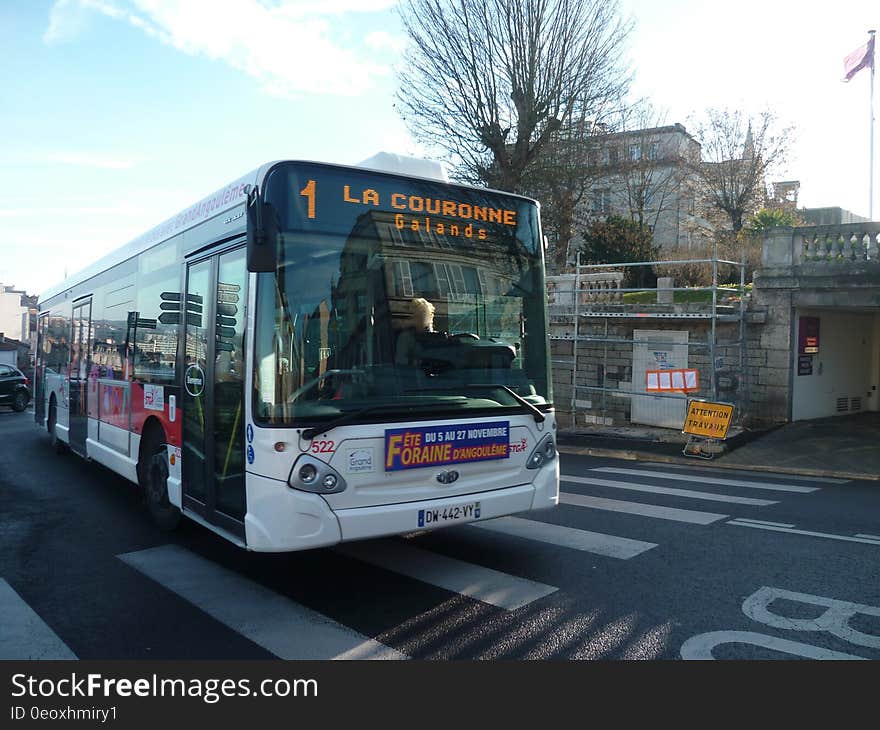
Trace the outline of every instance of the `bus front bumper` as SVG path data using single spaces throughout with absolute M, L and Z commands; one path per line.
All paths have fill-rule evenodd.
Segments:
M 322 496 L 293 490 L 276 480 L 248 474 L 248 512 L 245 521 L 247 547 L 251 550 L 273 552 L 293 551 L 328 546 L 341 542 L 416 532 L 493 518 L 536 509 L 550 508 L 558 503 L 559 470 L 557 459 L 555 465 L 540 470 L 533 483 L 455 497 L 332 511 Z

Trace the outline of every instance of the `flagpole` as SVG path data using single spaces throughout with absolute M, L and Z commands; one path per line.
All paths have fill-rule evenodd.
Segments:
M 872 45 L 872 50 L 871 75 L 870 98 L 870 138 L 869 149 L 870 147 L 869 160 L 870 169 L 869 176 L 869 220 L 873 221 L 874 182 L 874 85 L 876 58 L 876 48 Z M 869 34 L 872 41 L 874 40 L 875 30 L 869 30 Z

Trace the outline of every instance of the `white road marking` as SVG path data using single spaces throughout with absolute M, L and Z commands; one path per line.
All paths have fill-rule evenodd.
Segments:
M 689 523 L 706 525 L 729 517 L 727 515 L 666 507 L 582 495 L 563 492 L 560 495 L 560 503 L 582 507 L 620 512 L 655 518 Z
M 590 470 L 605 473 L 611 473 L 671 480 L 695 482 L 706 484 L 763 489 L 796 493 L 809 493 L 819 491 L 819 487 L 807 487 L 769 482 L 760 482 L 690 475 L 673 473 L 673 474 L 650 470 L 630 469 L 614 467 L 600 467 Z
M 795 524 L 781 523 L 761 520 L 744 518 L 734 518 L 739 522 L 745 522 L 752 523 L 760 525 L 764 525 L 787 528 L 794 528 Z
M 533 520 L 511 517 L 505 517 L 482 522 L 472 522 L 470 526 L 525 539 L 534 540 L 563 547 L 620 559 L 630 559 L 658 545 L 653 543 L 540 522 Z
M 880 536 L 876 535 L 868 534 L 859 533 L 861 534 L 856 534 L 855 537 L 876 540 L 880 541 Z
M 796 656 L 819 660 L 858 660 L 864 657 L 834 651 L 811 645 L 748 631 L 717 631 L 701 634 L 687 639 L 681 647 L 680 654 L 684 660 L 711 660 L 716 658 L 712 655 L 712 649 L 723 644 L 748 644 Z
M 517 609 L 558 590 L 556 587 L 533 581 L 431 552 L 396 540 L 373 540 L 364 542 L 346 543 L 337 547 L 335 551 L 352 558 L 452 591 L 506 610 Z
M 840 639 L 859 646 L 880 650 L 880 635 L 864 633 L 850 625 L 850 620 L 858 615 L 880 617 L 880 608 L 827 597 L 791 591 L 765 585 L 745 600 L 742 606 L 743 613 L 749 618 L 777 629 L 813 632 L 827 632 Z M 826 609 L 820 616 L 813 618 L 796 618 L 779 614 L 770 610 L 770 606 L 778 599 L 821 607 Z
M 795 474 L 782 474 L 777 472 L 757 471 L 743 469 L 723 468 L 715 468 L 703 466 L 695 466 L 657 462 L 640 462 L 647 466 L 657 467 L 661 469 L 668 469 L 694 471 L 697 469 L 716 474 L 726 474 L 734 476 L 753 477 L 757 479 L 765 478 L 771 473 L 774 479 L 801 481 L 829 484 L 847 484 L 853 480 L 848 479 L 825 477 L 819 477 Z
M 0 577 L 0 636 L 0 660 L 74 660 L 78 658 L 57 635 L 5 580 Z
M 599 479 L 566 475 L 561 475 L 561 481 L 579 484 L 600 486 L 673 496 L 711 501 L 759 506 L 767 506 L 779 503 L 775 501 L 744 497 L 657 486 L 631 482 Z
M 214 618 L 282 659 L 324 660 L 333 659 L 403 659 L 408 658 L 399 652 L 344 626 L 230 570 L 176 545 L 163 546 L 116 556 L 129 565 L 196 606 Z
M 852 537 L 790 528 L 786 527 L 779 527 L 734 519 L 725 523 L 730 525 L 741 526 L 802 535 L 851 542 L 880 545 L 880 539 L 869 539 L 861 537 Z

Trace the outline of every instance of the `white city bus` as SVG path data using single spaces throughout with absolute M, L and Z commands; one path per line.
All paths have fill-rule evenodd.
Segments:
M 252 551 L 290 551 L 391 534 L 409 533 L 553 506 L 558 503 L 559 473 L 550 382 L 542 237 L 537 203 L 519 196 L 392 172 L 285 160 L 263 165 L 45 293 L 41 298 L 36 363 L 36 417 L 57 447 L 98 462 L 141 486 L 154 520 L 168 530 L 184 515 Z M 433 327 L 413 329 L 412 311 L 433 309 Z

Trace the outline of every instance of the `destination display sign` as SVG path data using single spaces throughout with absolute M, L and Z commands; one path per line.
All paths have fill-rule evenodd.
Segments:
M 389 429 L 385 431 L 385 471 L 390 471 L 509 458 L 509 421 L 489 422 Z
M 281 229 L 376 236 L 377 230 L 420 235 L 434 235 L 459 245 L 478 241 L 517 239 L 531 244 L 537 240 L 538 207 L 531 201 L 511 195 L 478 188 L 450 185 L 431 180 L 407 179 L 366 170 L 337 168 L 333 166 L 307 163 L 289 163 L 271 172 L 266 181 L 266 197 L 278 213 Z

